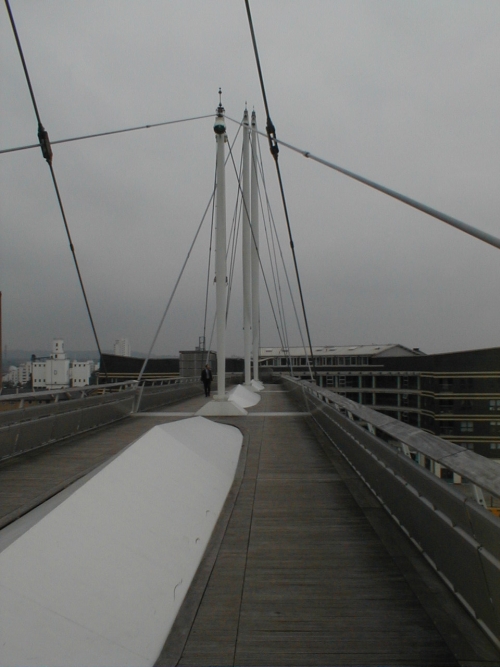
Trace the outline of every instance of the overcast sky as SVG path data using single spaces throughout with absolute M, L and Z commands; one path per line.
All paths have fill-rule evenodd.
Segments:
M 279 137 L 500 237 L 500 2 L 496 0 L 371 0 L 252 0 L 251 5 L 272 118 Z M 285 149 L 281 149 L 280 160 L 313 344 L 399 343 L 431 352 L 498 346 L 500 327 L 500 251 Z M 213 113 L 221 86 L 227 115 L 241 119 L 246 102 L 264 129 L 265 117 L 243 0 L 43 0 L 10 0 L 42 119 L 52 140 Z M 54 167 L 102 348 L 111 349 L 115 338 L 128 337 L 135 352 L 148 349 L 212 190 L 215 161 L 213 118 L 198 121 L 54 146 Z M 48 169 L 38 149 L 1 155 L 1 281 L 3 296 L 3 342 L 10 348 L 48 348 L 53 337 L 63 337 L 69 350 L 95 347 Z M 207 219 L 154 352 L 168 355 L 194 347 L 202 336 L 210 227 Z M 36 143 L 36 121 L 6 10 L 0 9 L 1 74 L 0 149 Z M 290 271 L 289 249 L 273 164 L 264 139 L 262 145 L 268 192 Z M 228 324 L 228 354 L 242 353 L 241 286 L 238 267 Z M 262 296 L 262 345 L 280 344 L 264 292 Z M 228 227 L 231 222 L 237 186 L 228 172 Z M 292 310 L 286 301 L 290 344 L 300 344 Z M 212 267 L 208 331 L 212 322 L 215 297 Z M 229 140 L 233 140 L 238 126 L 228 122 Z M 236 161 L 242 146 L 235 145 Z

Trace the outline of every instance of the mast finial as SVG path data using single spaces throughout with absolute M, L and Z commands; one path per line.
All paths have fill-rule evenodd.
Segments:
M 217 116 L 215 121 L 214 128 L 215 133 L 219 135 L 224 134 L 225 130 L 225 125 L 224 116 L 225 110 L 222 104 L 221 95 L 222 97 L 222 91 L 219 87 L 219 105 L 216 111 Z

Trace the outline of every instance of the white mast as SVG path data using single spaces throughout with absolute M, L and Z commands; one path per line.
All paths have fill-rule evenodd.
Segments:
M 252 305 L 252 331 L 253 337 L 252 341 L 253 355 L 253 379 L 258 382 L 259 375 L 260 329 L 259 277 L 260 268 L 259 255 L 259 215 L 258 204 L 259 200 L 258 193 L 257 164 L 257 135 L 256 114 L 253 110 L 251 118 L 251 230 L 252 234 L 251 245 Z
M 244 339 L 244 384 L 248 387 L 251 383 L 251 359 L 252 337 L 252 305 L 251 250 L 250 209 L 251 206 L 250 189 L 249 151 L 250 137 L 249 119 L 247 110 L 245 107 L 243 122 L 242 178 L 243 215 L 242 230 L 242 255 L 243 277 L 243 317 Z
M 227 294 L 226 277 L 227 273 L 226 264 L 226 213 L 225 190 L 225 152 L 226 130 L 224 115 L 225 110 L 222 106 L 221 97 L 214 126 L 214 131 L 216 135 L 217 150 L 216 157 L 216 180 L 217 184 L 216 197 L 216 286 L 217 340 L 217 370 L 218 392 L 217 396 L 219 400 L 225 400 L 225 339 Z
M 217 374 L 218 386 L 214 401 L 208 401 L 197 411 L 196 415 L 209 416 L 247 415 L 247 411 L 234 401 L 228 399 L 226 392 L 225 357 L 225 343 L 227 292 L 226 232 L 225 170 L 225 142 L 227 141 L 224 115 L 225 111 L 220 98 L 216 119 L 214 125 L 217 146 L 216 155 L 216 261 L 215 265 L 216 275 L 216 314 L 217 336 Z M 221 89 L 218 93 L 221 97 Z

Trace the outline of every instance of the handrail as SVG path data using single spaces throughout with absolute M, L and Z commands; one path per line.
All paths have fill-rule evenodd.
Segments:
M 115 392 L 127 389 L 132 389 L 136 387 L 137 381 L 133 380 L 124 382 L 95 385 L 88 385 L 81 387 L 72 387 L 60 389 L 17 393 L 0 396 L 0 406 L 4 404 L 20 402 L 45 401 L 62 397 L 69 399 L 84 397 L 93 393 L 102 393 L 103 389 Z
M 321 388 L 311 382 L 287 376 L 286 379 L 301 387 L 304 391 L 316 396 L 353 420 L 373 434 L 387 441 L 395 441 L 408 447 L 411 452 L 417 452 L 433 460 L 457 474 L 465 477 L 473 483 L 495 496 L 500 498 L 500 466 L 493 464 L 487 459 L 478 454 L 410 425 L 339 395 L 329 389 Z
M 307 409 L 314 421 L 375 496 L 382 506 L 396 522 L 498 648 L 500 648 L 500 521 L 483 505 L 482 488 L 498 497 L 500 488 L 500 470 L 497 464 L 481 456 L 355 402 L 309 382 L 282 375 L 282 380 L 294 399 Z M 472 482 L 475 498 L 470 497 L 454 484 L 448 484 L 423 465 L 421 455 L 438 462 Z

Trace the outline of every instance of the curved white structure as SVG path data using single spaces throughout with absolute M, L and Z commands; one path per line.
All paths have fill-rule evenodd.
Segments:
M 160 652 L 203 554 L 234 477 L 242 442 L 242 434 L 236 428 L 197 417 L 155 427 L 93 475 L 0 532 L 0 662 L 1 666 L 112 666 L 153 665 Z

